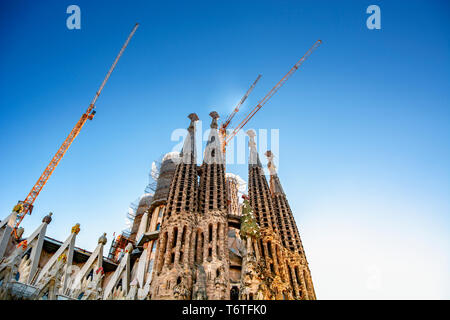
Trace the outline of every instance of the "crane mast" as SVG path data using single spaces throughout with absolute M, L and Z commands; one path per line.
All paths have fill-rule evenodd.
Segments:
M 27 213 L 31 214 L 34 202 L 42 190 L 44 186 L 76 137 L 80 132 L 87 120 L 92 120 L 95 114 L 95 104 L 111 74 L 127 46 L 137 29 L 139 25 L 137 22 L 122 47 L 100 86 L 89 106 L 78 121 L 60 147 L 31 190 L 24 201 L 19 201 L 17 205 L 14 207 L 13 211 L 17 213 L 16 223 L 14 229 L 15 234 L 17 237 L 16 230 L 26 215 Z
M 227 132 L 226 131 L 232 120 L 242 105 L 246 100 L 256 85 L 256 84 L 262 76 L 258 75 L 256 79 L 251 86 L 244 95 L 236 106 L 233 111 L 227 118 L 220 128 L 220 132 L 222 140 L 223 141 L 225 141 Z M 226 150 L 225 149 L 226 145 L 222 142 L 222 150 L 225 155 Z
M 226 129 L 229 125 L 231 122 L 231 121 L 239 110 L 241 106 L 245 101 L 254 88 L 256 84 L 262 76 L 260 75 L 258 75 L 258 76 L 251 86 L 244 95 L 234 109 L 232 113 L 228 116 L 226 120 L 221 126 L 221 130 L 226 130 Z
M 226 146 L 233 138 L 248 122 L 264 105 L 278 90 L 288 79 L 303 63 L 320 45 L 322 42 L 321 40 L 317 40 L 313 45 L 294 66 L 290 70 L 266 95 L 257 105 L 244 119 L 232 132 L 227 138 L 223 140 L 223 150 L 225 150 Z

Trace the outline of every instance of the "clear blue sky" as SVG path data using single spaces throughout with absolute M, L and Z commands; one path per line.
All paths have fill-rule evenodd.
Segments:
M 170 138 L 172 130 L 188 126 L 187 113 L 196 112 L 206 125 L 209 121 L 208 113 L 215 109 L 223 116 L 230 111 L 260 72 L 263 76 L 242 110 L 247 112 L 279 80 L 317 39 L 325 41 L 303 66 L 252 120 L 248 127 L 280 130 L 279 174 L 299 226 L 319 298 L 450 298 L 450 172 L 449 151 L 450 7 L 447 1 L 189 1 L 178 2 L 128 1 L 15 1 L 1 1 L 0 16 L 0 151 L 0 209 L 4 218 L 19 199 L 24 199 L 51 158 L 89 103 L 134 23 L 141 24 L 98 101 L 96 118 L 85 126 L 35 203 L 35 210 L 23 223 L 27 235 L 33 231 L 47 212 L 55 212 L 47 234 L 62 241 L 67 237 L 74 222 L 82 224 L 76 245 L 93 250 L 102 231 L 109 237 L 125 228 L 124 219 L 128 204 L 141 195 L 147 183 L 151 163 L 176 145 Z M 81 7 L 81 30 L 67 30 L 66 25 L 66 7 L 75 3 Z M 367 30 L 365 9 L 373 3 L 381 7 L 381 30 Z M 233 165 L 228 169 L 247 180 L 247 165 Z

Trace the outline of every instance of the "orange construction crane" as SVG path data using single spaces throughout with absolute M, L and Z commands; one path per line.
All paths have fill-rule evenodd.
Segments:
M 258 75 L 258 76 L 254 82 L 244 95 L 236 106 L 233 111 L 227 118 L 225 122 L 221 125 L 220 129 L 220 133 L 222 137 L 222 141 L 226 141 L 226 131 L 231 122 L 231 121 L 239 110 L 242 105 L 253 90 L 256 84 L 259 80 L 261 77 L 261 75 Z M 225 149 L 223 149 L 224 154 L 225 153 Z M 225 144 L 223 144 L 223 147 L 225 147 Z
M 223 145 L 222 147 L 225 152 L 226 146 L 234 137 L 248 122 L 255 114 L 278 90 L 288 79 L 303 63 L 312 53 L 315 49 L 319 47 L 322 42 L 321 40 L 317 40 L 313 45 L 295 65 L 291 69 L 269 92 L 257 105 L 244 119 L 227 137 L 227 138 L 222 141 Z
M 77 136 L 88 119 L 92 120 L 96 112 L 94 109 L 95 108 L 95 104 L 99 96 L 116 65 L 121 56 L 140 24 L 136 23 L 113 63 L 95 95 L 91 103 L 85 113 L 83 113 L 81 117 L 54 156 L 24 201 L 19 201 L 17 205 L 12 209 L 17 215 L 16 223 L 14 229 L 14 233 L 17 239 L 16 230 L 26 215 L 27 213 L 31 214 L 34 202 L 48 180 L 64 155 L 74 140 Z

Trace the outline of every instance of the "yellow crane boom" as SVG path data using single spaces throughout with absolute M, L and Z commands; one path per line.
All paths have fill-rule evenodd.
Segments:
M 74 140 L 80 132 L 87 120 L 92 120 L 95 114 L 95 104 L 106 83 L 120 58 L 137 29 L 140 24 L 136 23 L 117 56 L 105 77 L 89 106 L 83 114 L 58 150 L 29 193 L 24 201 L 19 201 L 17 205 L 12 210 L 17 213 L 16 223 L 14 228 L 14 232 L 17 238 L 16 230 L 26 215 L 27 213 L 31 214 L 34 202 L 40 193 L 55 169 Z

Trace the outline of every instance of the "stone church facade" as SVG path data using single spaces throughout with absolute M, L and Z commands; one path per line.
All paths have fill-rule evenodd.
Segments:
M 18 230 L 19 239 L 10 238 L 0 259 L 0 299 L 67 299 L 90 300 L 133 299 L 207 300 L 312 300 L 316 299 L 312 278 L 298 229 L 289 204 L 278 177 L 271 152 L 266 152 L 270 177 L 267 181 L 256 147 L 253 130 L 248 132 L 249 137 L 248 196 L 244 196 L 243 205 L 238 202 L 238 183 L 235 176 L 227 173 L 218 130 L 217 120 L 219 116 L 216 112 L 211 112 L 211 128 L 201 165 L 197 165 L 195 133 L 196 114 L 189 114 L 190 123 L 181 153 L 168 153 L 162 161 L 155 193 L 143 196 L 139 203 L 130 233 L 121 235 L 114 239 L 107 257 L 102 253 L 107 242 L 106 233 L 100 236 L 96 249 L 92 253 L 74 246 L 81 227 L 77 224 L 71 229 L 68 238 L 63 242 L 46 237 L 46 230 L 51 221 L 51 214 L 44 218 L 41 225 L 27 238 L 22 237 L 23 230 Z M 0 239 L 6 239 L 5 232 L 10 232 L 16 212 L 0 222 Z

